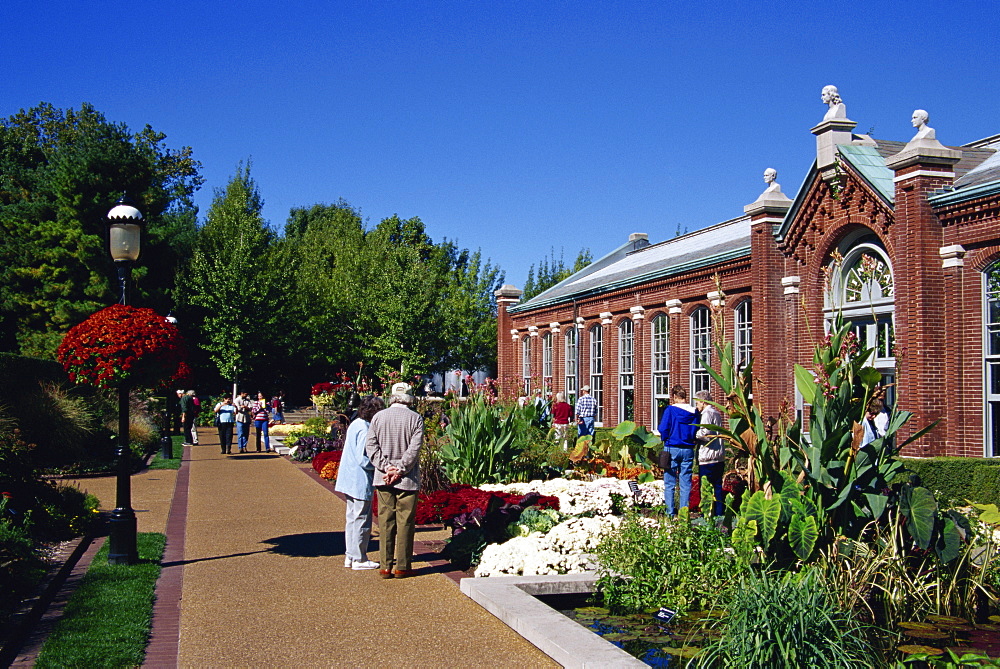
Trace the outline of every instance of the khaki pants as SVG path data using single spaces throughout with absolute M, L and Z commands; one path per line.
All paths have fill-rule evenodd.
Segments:
M 392 487 L 381 486 L 376 488 L 378 503 L 380 558 L 380 569 L 385 570 L 410 570 L 411 565 L 415 528 L 415 515 L 417 500 L 417 492 L 399 490 Z

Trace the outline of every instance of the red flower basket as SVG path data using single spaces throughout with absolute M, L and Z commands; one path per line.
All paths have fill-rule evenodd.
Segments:
M 116 304 L 97 312 L 68 332 L 57 350 L 57 359 L 63 366 L 72 382 L 106 388 L 113 388 L 125 384 L 133 386 L 158 387 L 165 385 L 189 370 L 183 363 L 186 353 L 182 338 L 177 327 L 151 309 Z

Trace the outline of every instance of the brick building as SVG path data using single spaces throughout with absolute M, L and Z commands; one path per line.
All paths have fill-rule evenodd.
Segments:
M 734 343 L 739 356 L 752 356 L 760 386 L 755 400 L 771 415 L 784 399 L 802 408 L 792 377 L 792 363 L 810 365 L 813 348 L 835 310 L 841 310 L 876 353 L 874 363 L 890 386 L 890 401 L 916 414 L 910 429 L 940 418 L 939 427 L 907 451 L 911 455 L 1000 456 L 1000 135 L 954 147 L 941 146 L 919 109 L 912 120 L 918 134 L 909 142 L 893 142 L 857 135 L 834 88 L 827 117 L 814 128 L 817 158 L 801 188 L 790 198 L 781 192 L 772 169 L 764 175 L 769 187 L 736 218 L 653 245 L 642 232 L 568 279 L 523 303 L 513 285 L 497 290 L 499 376 L 521 378 L 525 390 L 542 387 L 576 396 L 578 388 L 589 384 L 600 406 L 599 424 L 612 425 L 630 418 L 654 428 L 673 383 L 694 391 L 714 385 L 697 360 L 713 360 L 712 306 L 721 312 L 721 337 Z

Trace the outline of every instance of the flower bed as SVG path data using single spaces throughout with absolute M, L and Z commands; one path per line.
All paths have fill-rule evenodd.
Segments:
M 440 491 L 426 495 L 420 494 L 416 515 L 416 524 L 427 524 L 442 523 L 450 526 L 456 517 L 477 510 L 485 512 L 491 497 L 498 497 L 505 503 L 519 504 L 529 490 L 522 493 L 485 490 L 462 484 L 458 484 L 445 491 Z M 559 509 L 560 501 L 555 497 L 543 495 L 535 504 L 542 508 Z
M 343 452 L 342 450 L 333 450 L 318 453 L 312 460 L 312 467 L 319 473 L 322 478 L 329 480 L 334 480 L 336 478 Z

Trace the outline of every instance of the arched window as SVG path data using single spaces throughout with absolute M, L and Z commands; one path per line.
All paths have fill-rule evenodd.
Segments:
M 619 326 L 619 362 L 618 366 L 619 376 L 619 420 L 634 420 L 634 326 L 631 319 L 624 319 Z
M 603 423 L 603 329 L 601 325 L 596 325 L 590 329 L 590 378 L 591 394 L 594 398 L 597 405 L 597 410 L 595 422 Z
M 712 338 L 711 315 L 708 307 L 698 307 L 692 313 L 690 318 L 691 326 L 691 385 L 689 397 L 693 397 L 696 392 L 710 389 L 710 376 L 706 370 L 712 363 Z
M 734 311 L 735 338 L 734 345 L 735 362 L 741 368 L 750 362 L 752 351 L 752 316 L 751 301 L 747 299 L 738 305 Z
M 551 391 L 553 384 L 553 336 L 551 332 L 546 332 L 542 338 L 542 383 L 544 391 Z
M 530 397 L 531 391 L 531 336 L 525 336 L 522 341 L 522 376 L 523 394 Z
M 565 331 L 565 383 L 566 401 L 575 406 L 577 394 L 578 364 L 578 330 L 576 326 L 572 326 Z
M 1000 263 L 996 263 L 984 272 L 984 292 L 985 296 L 984 313 L 984 343 L 986 423 L 986 456 L 991 457 L 1000 457 Z
M 895 385 L 896 373 L 894 319 L 894 282 L 890 261 L 879 241 L 871 234 L 859 233 L 842 241 L 839 251 L 843 259 L 834 258 L 828 265 L 829 284 L 825 310 L 828 322 L 838 310 L 845 320 L 850 321 L 861 345 L 874 349 L 875 353 L 869 364 L 880 371 L 886 391 L 886 402 L 889 408 L 895 405 Z
M 652 425 L 653 430 L 658 427 L 663 412 L 669 404 L 670 379 L 669 374 L 669 320 L 665 314 L 660 314 L 651 320 L 651 365 L 654 414 Z

